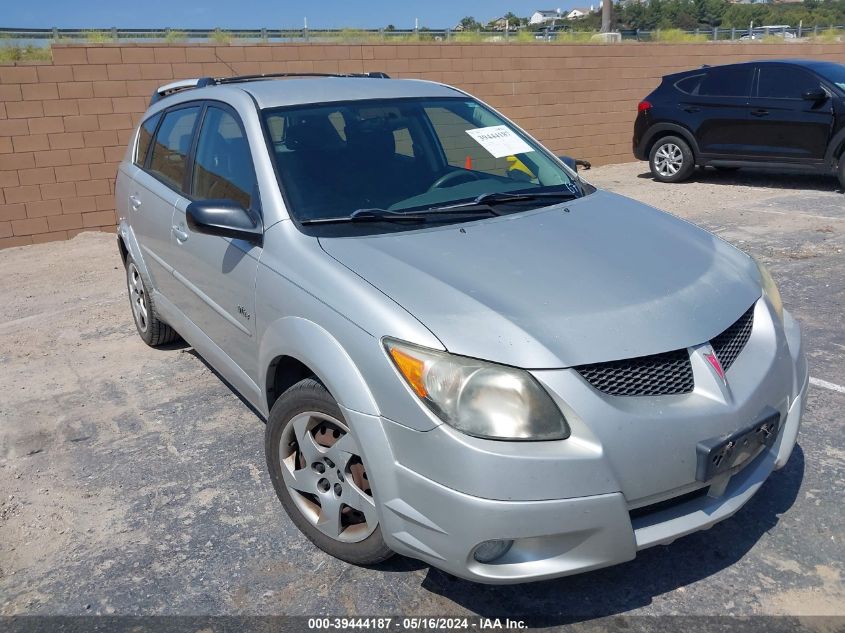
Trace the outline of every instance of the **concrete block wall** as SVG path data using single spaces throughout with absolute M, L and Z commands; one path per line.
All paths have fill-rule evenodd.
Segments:
M 666 74 L 695 67 L 765 58 L 804 57 L 845 62 L 845 44 L 775 44 L 757 43 L 574 45 L 540 44 L 312 44 L 234 45 L 53 46 L 53 63 L 0 65 L 0 248 L 68 238 L 85 229 L 114 230 L 114 176 L 129 138 L 156 87 L 179 78 L 277 72 L 348 72 L 385 71 L 393 77 L 427 79 L 457 85 L 501 110 L 555 151 L 590 160 L 595 165 L 631 161 L 632 124 L 638 103 Z

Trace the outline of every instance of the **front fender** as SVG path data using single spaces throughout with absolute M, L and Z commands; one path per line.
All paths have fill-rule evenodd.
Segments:
M 845 143 L 845 128 L 842 128 L 831 140 L 826 151 L 825 164 L 832 170 L 833 170 L 838 161 L 837 160 L 843 160 L 842 156 L 837 156 L 837 152 Z
M 299 317 L 283 317 L 268 325 L 263 334 L 259 348 L 259 360 L 262 371 L 261 382 L 265 404 L 267 400 L 267 372 L 273 360 L 281 356 L 289 356 L 309 367 L 323 383 L 339 404 L 346 408 L 365 414 L 379 415 L 378 407 L 370 390 L 352 359 L 336 339 L 326 330 L 312 321 Z

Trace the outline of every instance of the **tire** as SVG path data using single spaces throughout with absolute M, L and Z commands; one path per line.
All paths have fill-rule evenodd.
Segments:
M 839 156 L 838 164 L 838 168 L 837 172 L 839 183 L 845 194 L 845 153 Z
M 695 159 L 692 151 L 686 141 L 676 136 L 666 136 L 657 140 L 649 152 L 649 164 L 653 177 L 660 182 L 675 183 L 687 179 L 695 169 Z
M 177 340 L 179 336 L 174 329 L 160 319 L 156 310 L 154 302 L 147 285 L 136 264 L 131 256 L 127 256 L 125 264 L 129 299 L 134 322 L 139 335 L 146 344 L 152 347 L 163 345 Z
M 314 545 L 334 557 L 356 565 L 373 565 L 389 558 L 394 554 L 384 542 L 377 515 L 375 503 L 357 443 L 345 422 L 338 404 L 320 382 L 313 378 L 306 378 L 292 386 L 277 399 L 270 412 L 265 435 L 265 450 L 269 473 L 278 498 L 291 520 Z

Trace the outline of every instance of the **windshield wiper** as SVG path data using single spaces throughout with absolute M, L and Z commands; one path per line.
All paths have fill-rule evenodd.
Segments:
M 302 220 L 301 225 L 312 225 L 371 222 L 421 223 L 438 220 L 447 221 L 452 218 L 445 217 L 441 218 L 432 217 L 432 212 L 437 215 L 449 216 L 458 215 L 475 215 L 475 209 L 469 209 L 455 208 L 453 212 L 451 209 L 430 209 L 420 212 L 406 213 L 377 208 L 366 208 L 357 210 L 348 216 L 317 218 Z M 477 211 L 490 215 L 495 213 L 486 205 Z
M 526 192 L 522 193 L 490 192 L 482 194 L 468 202 L 432 208 L 431 210 L 443 211 L 456 210 L 466 210 L 477 207 L 484 207 L 492 209 L 492 205 L 500 203 L 504 203 L 524 201 L 529 201 L 537 199 L 551 198 L 563 200 L 580 198 L 579 194 L 569 191 L 556 191 L 554 192 L 538 192 L 534 193 Z

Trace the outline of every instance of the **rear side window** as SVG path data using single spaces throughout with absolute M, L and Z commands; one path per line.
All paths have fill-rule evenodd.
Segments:
M 200 110 L 199 105 L 170 111 L 166 113 L 159 127 L 152 149 L 149 166 L 149 171 L 175 188 L 181 190 L 185 178 L 187 158 L 195 124 Z
M 143 122 L 139 130 L 138 142 L 137 142 L 134 160 L 135 164 L 143 167 L 155 130 L 161 116 L 160 112 Z
M 198 199 L 225 199 L 235 201 L 247 209 L 251 208 L 252 198 L 257 182 L 247 140 L 239 123 L 232 114 L 218 107 L 210 106 L 206 111 L 201 129 L 194 161 L 192 180 L 192 196 Z
M 699 74 L 680 79 L 675 83 L 675 87 L 682 92 L 693 95 L 699 94 L 699 88 L 706 74 Z
M 702 96 L 749 97 L 753 69 L 752 65 L 720 67 L 710 69 L 700 83 L 698 94 Z
M 757 96 L 761 98 L 788 99 L 802 99 L 803 93 L 812 90 L 817 90 L 821 85 L 819 79 L 810 73 L 802 69 L 785 66 L 777 66 L 761 65 L 758 86 Z

